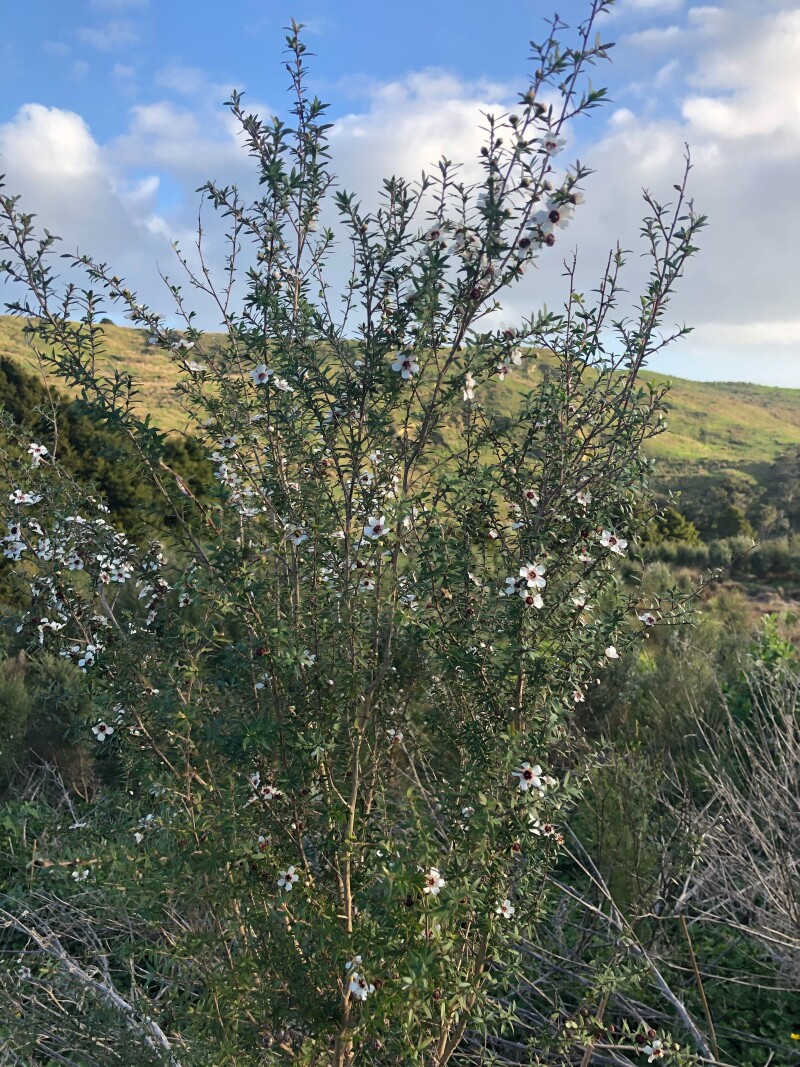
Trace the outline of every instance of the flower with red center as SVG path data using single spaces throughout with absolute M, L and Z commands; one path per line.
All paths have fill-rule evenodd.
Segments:
M 619 555 L 623 555 L 628 544 L 626 540 L 619 537 L 611 531 L 604 529 L 601 534 L 600 542 L 602 546 Z
M 445 879 L 441 875 L 437 867 L 431 867 L 426 874 L 423 889 L 423 893 L 433 896 L 437 896 L 446 883 Z
M 521 763 L 519 768 L 512 773 L 513 776 L 519 779 L 519 787 L 521 791 L 526 792 L 532 789 L 537 790 L 541 790 L 543 786 L 542 773 L 542 768 L 539 764 L 533 765 L 526 761 Z
M 392 370 L 400 374 L 403 380 L 410 380 L 415 374 L 419 372 L 419 365 L 414 360 L 411 354 L 407 352 L 398 352 L 391 366 Z
M 363 531 L 365 537 L 372 539 L 377 539 L 383 536 L 389 532 L 389 528 L 386 524 L 385 516 L 376 517 L 370 516 L 367 523 Z
M 291 865 L 285 870 L 279 872 L 277 883 L 280 888 L 287 892 L 291 891 L 294 884 L 299 881 L 299 876 L 296 872 L 295 866 Z
M 265 384 L 272 375 L 273 374 L 272 370 L 265 365 L 261 364 L 252 369 L 249 373 L 255 384 Z

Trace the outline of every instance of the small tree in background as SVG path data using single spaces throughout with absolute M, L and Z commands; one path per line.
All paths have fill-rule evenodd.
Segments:
M 8 420 L 12 446 L 3 453 L 5 545 L 30 605 L 18 624 L 30 650 L 53 649 L 85 671 L 94 706 L 105 710 L 83 728 L 125 785 L 103 792 L 78 830 L 42 826 L 25 902 L 9 898 L 3 912 L 20 964 L 4 981 L 18 1009 L 2 1036 L 16 1054 L 79 1052 L 80 1063 L 323 1064 L 449 1063 L 469 1041 L 470 1062 L 491 1062 L 491 1038 L 513 1033 L 548 1063 L 603 1042 L 685 1062 L 665 1036 L 640 1042 L 555 1010 L 547 1025 L 527 1025 L 514 997 L 528 966 L 517 946 L 548 914 L 548 874 L 562 843 L 560 828 L 590 757 L 574 730 L 572 710 L 601 671 L 655 622 L 678 619 L 685 607 L 677 594 L 644 604 L 617 583 L 616 568 L 653 517 L 643 443 L 662 430 L 662 391 L 638 380 L 648 357 L 687 331 L 661 332 L 667 304 L 702 226 L 680 182 L 671 209 L 649 197 L 642 232 L 652 269 L 634 317 L 617 317 L 623 252 L 614 250 L 592 299 L 575 290 L 573 259 L 564 307 L 498 330 L 488 324 L 500 297 L 541 259 L 559 255 L 561 233 L 583 199 L 584 165 L 557 169 L 568 122 L 601 102 L 604 90 L 581 90 L 583 71 L 607 53 L 592 27 L 609 0 L 596 0 L 574 43 L 564 48 L 560 22 L 534 51 L 536 70 L 513 115 L 487 116 L 480 183 L 465 186 L 448 160 L 416 184 L 388 178 L 376 212 L 364 212 L 353 193 L 333 193 L 338 227 L 323 225 L 323 203 L 332 192 L 324 105 L 306 92 L 305 46 L 294 23 L 287 40 L 294 97 L 290 120 L 260 121 L 235 93 L 229 104 L 256 164 L 263 194 L 248 205 L 234 187 L 204 186 L 203 192 L 228 224 L 228 256 L 221 280 L 181 256 L 190 285 L 215 300 L 225 336 L 203 334 L 179 284 L 167 283 L 186 329 L 179 333 L 143 304 L 107 266 L 86 256 L 66 256 L 96 288 L 60 284 L 54 269 L 55 237 L 38 236 L 15 196 L 1 199 L 3 271 L 29 293 L 8 307 L 29 320 L 29 336 L 44 369 L 80 391 L 88 412 L 124 443 L 136 476 L 154 486 L 171 520 L 139 547 L 108 523 L 103 506 L 60 468 L 58 436 L 32 441 Z M 216 493 L 202 503 L 168 464 L 156 414 L 140 414 L 134 380 L 105 366 L 103 320 L 109 299 L 171 355 L 183 404 L 214 466 Z M 328 272 L 335 238 L 349 240 L 353 267 L 340 306 Z M 600 1002 L 607 975 L 585 995 L 589 1014 Z M 502 418 L 483 398 L 514 397 Z

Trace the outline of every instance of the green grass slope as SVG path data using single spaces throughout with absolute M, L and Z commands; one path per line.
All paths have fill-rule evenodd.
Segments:
M 673 378 L 669 401 L 668 431 L 649 444 L 649 452 L 658 462 L 659 473 L 664 480 L 714 476 L 738 477 L 746 481 L 761 482 L 768 466 L 779 455 L 800 446 L 800 389 L 785 389 L 738 383 L 706 383 Z M 105 325 L 109 365 L 132 373 L 140 385 L 140 407 L 155 414 L 157 423 L 166 429 L 183 428 L 186 422 L 171 387 L 176 373 L 165 352 L 148 345 L 144 332 L 131 328 Z M 530 386 L 540 373 L 533 367 L 524 374 L 516 372 L 500 387 L 490 382 L 481 399 L 501 414 L 513 407 L 517 394 Z M 0 315 L 0 352 L 36 370 L 36 358 L 26 344 L 21 319 Z M 660 386 L 668 380 L 665 376 L 647 370 L 642 377 Z

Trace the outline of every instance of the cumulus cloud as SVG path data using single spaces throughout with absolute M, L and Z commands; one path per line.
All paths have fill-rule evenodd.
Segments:
M 643 186 L 665 201 L 682 172 L 686 141 L 692 146 L 691 191 L 700 210 L 711 215 L 699 258 L 690 264 L 673 309 L 673 320 L 697 327 L 675 355 L 660 357 L 657 367 L 696 377 L 741 378 L 800 385 L 800 317 L 794 312 L 800 230 L 795 191 L 800 183 L 800 11 L 781 8 L 772 0 L 759 10 L 753 0 L 682 10 L 680 2 L 638 0 L 637 8 L 671 20 L 648 37 L 628 38 L 628 64 L 638 55 L 640 81 L 621 95 L 624 105 L 606 113 L 606 122 L 581 123 L 562 158 L 578 156 L 597 172 L 587 181 L 587 202 L 542 263 L 508 299 L 505 317 L 510 321 L 546 303 L 552 308 L 564 297 L 561 263 L 576 245 L 580 254 L 579 283 L 588 290 L 595 284 L 615 237 L 630 249 L 628 287 L 633 299 L 646 274 L 637 249 Z M 154 77 L 162 97 L 131 107 L 125 132 L 100 146 L 77 114 L 29 105 L 0 131 L 0 148 L 7 169 L 45 223 L 140 278 L 147 297 L 165 307 L 152 262 L 169 263 L 168 235 L 190 244 L 198 207 L 194 190 L 209 176 L 256 192 L 253 170 L 230 115 L 219 105 L 230 89 L 192 66 L 171 63 Z M 477 179 L 483 112 L 501 113 L 513 105 L 518 87 L 464 79 L 446 72 L 427 69 L 380 85 L 358 84 L 348 112 L 339 116 L 331 136 L 332 163 L 340 182 L 373 207 L 382 178 L 395 172 L 413 180 L 434 169 L 441 155 L 463 163 L 463 181 Z M 268 107 L 249 100 L 248 108 L 269 115 Z
M 116 51 L 138 43 L 140 36 L 136 26 L 129 21 L 117 20 L 112 20 L 99 27 L 79 27 L 75 32 L 78 40 L 101 51 Z
M 23 194 L 22 208 L 36 213 L 38 223 L 62 238 L 61 250 L 85 252 L 113 264 L 116 272 L 130 278 L 143 277 L 148 296 L 156 297 L 153 263 L 159 258 L 164 263 L 171 251 L 162 229 L 156 223 L 157 176 L 133 189 L 109 162 L 106 151 L 97 143 L 84 119 L 74 112 L 32 104 L 23 105 L 11 121 L 0 126 L 0 166 L 6 174 L 6 191 Z

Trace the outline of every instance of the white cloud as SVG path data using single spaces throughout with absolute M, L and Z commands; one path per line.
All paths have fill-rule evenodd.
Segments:
M 510 321 L 546 303 L 557 308 L 565 293 L 560 264 L 576 243 L 580 250 L 580 284 L 587 290 L 594 286 L 616 237 L 632 249 L 626 283 L 633 300 L 644 278 L 638 247 L 642 185 L 667 201 L 682 171 L 685 141 L 691 143 L 694 168 L 689 183 L 699 209 L 711 215 L 697 260 L 690 262 L 668 321 L 686 321 L 697 329 L 681 347 L 658 359 L 656 368 L 711 379 L 738 378 L 800 385 L 800 324 L 794 315 L 796 278 L 800 275 L 800 221 L 795 191 L 800 185 L 800 11 L 756 10 L 754 0 L 735 0 L 729 7 L 694 7 L 687 12 L 677 57 L 675 32 L 651 73 L 639 68 L 638 92 L 625 95 L 597 137 L 597 122 L 577 126 L 578 141 L 557 161 L 577 155 L 597 172 L 586 182 L 587 204 L 525 283 L 508 296 L 505 317 Z M 143 297 L 168 311 L 152 263 L 169 264 L 168 235 L 190 246 L 198 200 L 193 190 L 209 177 L 255 192 L 254 168 L 230 116 L 219 104 L 230 90 L 193 67 L 172 63 L 155 76 L 164 98 L 131 108 L 126 131 L 104 146 L 97 145 L 80 116 L 30 104 L 0 131 L 0 152 L 8 161 L 9 185 L 25 191 L 28 204 L 48 227 L 142 280 Z M 357 84 L 358 95 L 331 133 L 331 150 L 339 186 L 355 190 L 365 204 L 374 206 L 382 178 L 395 172 L 413 180 L 434 169 L 442 154 L 464 164 L 463 180 L 478 178 L 481 112 L 502 112 L 515 99 L 516 87 L 467 80 L 429 69 L 380 85 Z M 628 50 L 629 62 L 650 63 L 644 40 Z M 248 109 L 268 116 L 269 108 L 248 99 Z M 672 12 L 681 6 L 668 0 L 653 13 Z
M 133 24 L 127 21 L 113 20 L 100 27 L 80 27 L 75 31 L 77 39 L 101 51 L 115 51 L 135 44 L 140 40 L 139 32 Z
M 670 25 L 665 27 L 654 27 L 632 33 L 622 38 L 621 47 L 633 47 L 654 50 L 660 48 L 674 47 L 685 31 L 677 25 Z

